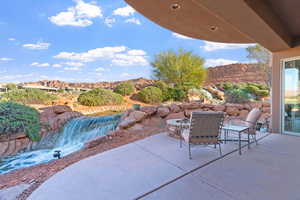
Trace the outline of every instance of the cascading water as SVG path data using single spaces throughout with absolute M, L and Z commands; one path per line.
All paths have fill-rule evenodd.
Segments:
M 89 140 L 98 136 L 105 136 L 109 131 L 114 130 L 117 126 L 120 119 L 120 115 L 113 115 L 115 116 L 93 117 L 82 117 L 74 119 L 67 123 L 61 133 L 60 132 L 51 146 L 53 148 L 43 149 L 22 153 L 14 156 L 4 158 L 0 160 L 0 174 L 9 172 L 13 170 L 27 167 L 48 162 L 54 159 L 53 155 L 55 151 L 61 151 L 61 155 L 62 157 L 70 154 L 79 150 L 83 147 L 85 142 Z M 45 137 L 42 141 L 38 142 L 41 144 L 46 142 L 49 138 Z M 39 144 L 35 145 L 39 147 Z

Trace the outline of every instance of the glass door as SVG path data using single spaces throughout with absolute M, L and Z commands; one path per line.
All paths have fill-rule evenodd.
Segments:
M 283 129 L 284 133 L 298 135 L 300 136 L 300 59 L 295 59 L 297 60 L 292 60 L 284 62 L 283 81 L 284 79 L 283 88 Z

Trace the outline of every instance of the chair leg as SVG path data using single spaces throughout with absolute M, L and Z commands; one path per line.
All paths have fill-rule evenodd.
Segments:
M 180 138 L 180 148 L 182 148 L 182 141 L 183 143 L 182 139 L 183 140 L 181 135 Z
M 256 137 L 256 134 L 254 134 L 254 138 L 256 145 L 258 145 L 258 141 Z
M 221 144 L 219 142 L 218 146 L 219 144 L 219 151 L 221 157 L 222 155 Z
M 215 143 L 214 146 L 215 150 L 217 148 Z
M 189 150 L 189 159 L 191 160 L 192 159 L 191 150 L 191 146 L 189 142 L 188 146 Z

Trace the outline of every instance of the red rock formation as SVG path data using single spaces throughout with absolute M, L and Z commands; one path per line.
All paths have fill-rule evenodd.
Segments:
M 208 68 L 208 77 L 206 81 L 206 85 L 222 83 L 223 82 L 231 82 L 233 83 L 248 82 L 265 83 L 267 78 L 265 72 L 256 64 L 230 64 L 228 65 L 213 67 Z
M 24 83 L 24 85 L 37 86 L 44 86 L 54 88 L 73 88 L 77 89 L 80 88 L 89 89 L 98 88 L 113 89 L 120 83 L 124 82 L 126 81 L 106 82 L 84 83 L 70 83 L 57 80 L 50 80 L 52 81 L 46 80 L 42 80 L 44 81 L 32 82 Z M 131 81 L 134 84 L 137 89 L 141 89 L 154 84 L 154 80 L 152 80 L 141 78 L 137 78 L 139 79 L 132 79 L 127 81 Z

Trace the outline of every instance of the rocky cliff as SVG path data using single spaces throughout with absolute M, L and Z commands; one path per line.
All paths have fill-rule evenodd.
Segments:
M 120 83 L 126 81 L 106 82 L 101 82 L 89 83 L 85 82 L 81 83 L 73 83 L 65 82 L 57 80 L 42 80 L 44 81 L 32 82 L 24 83 L 24 85 L 37 86 L 44 86 L 54 88 L 82 88 L 89 89 L 98 88 L 113 89 Z M 152 80 L 141 78 L 137 78 L 139 79 L 132 79 L 127 81 L 131 81 L 134 84 L 137 89 L 141 89 L 151 85 L 155 82 Z
M 228 65 L 213 67 L 208 68 L 208 77 L 206 83 L 207 85 L 220 83 L 225 82 L 239 83 L 242 82 L 248 82 L 265 83 L 267 78 L 265 72 L 256 64 L 230 64 Z

